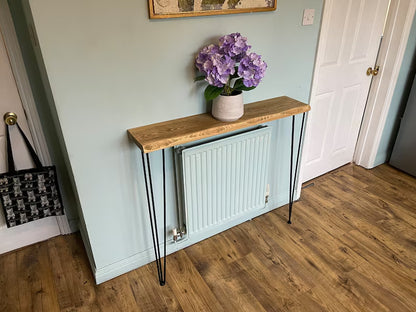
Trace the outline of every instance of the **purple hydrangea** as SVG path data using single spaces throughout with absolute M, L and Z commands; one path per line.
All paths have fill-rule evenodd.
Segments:
M 195 64 L 199 71 L 203 73 L 206 77 L 205 80 L 211 85 L 218 87 L 223 87 L 228 81 L 231 74 L 232 76 L 235 72 L 235 62 L 230 56 L 220 53 L 219 47 L 215 45 L 210 45 L 203 48 L 197 56 L 196 59 Z
M 247 43 L 247 38 L 242 37 L 240 33 L 233 33 L 219 38 L 219 45 L 212 44 L 204 47 L 196 57 L 195 62 L 196 67 L 202 75 L 194 79 L 197 81 L 204 79 L 210 85 L 206 87 L 205 93 L 205 97 L 208 101 L 211 100 L 220 94 L 227 95 L 231 95 L 234 91 L 243 90 L 250 90 L 257 86 L 264 76 L 267 65 L 261 58 L 261 56 L 254 53 L 247 54 L 251 47 Z
M 211 45 L 206 46 L 203 48 L 201 50 L 197 56 L 195 62 L 196 67 L 197 67 L 200 72 L 205 72 L 204 67 L 204 65 L 208 59 L 210 59 L 213 54 L 219 53 L 219 49 L 218 45 L 211 44 Z
M 261 61 L 261 56 L 255 53 L 250 53 L 241 59 L 238 69 L 238 75 L 243 78 L 243 84 L 247 87 L 256 87 L 264 76 L 267 66 L 267 65 L 262 59 Z
M 234 60 L 238 62 L 245 56 L 247 52 L 252 46 L 247 45 L 247 37 L 242 37 L 240 33 L 232 33 L 224 36 L 219 39 L 220 45 L 219 44 L 220 51 L 229 56 Z

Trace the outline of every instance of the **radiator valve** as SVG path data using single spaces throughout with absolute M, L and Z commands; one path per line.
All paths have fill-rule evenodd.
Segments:
M 186 232 L 186 228 L 179 229 L 175 228 L 172 230 L 173 234 L 173 241 L 176 242 L 179 240 L 180 240 L 185 237 Z
M 265 203 L 266 205 L 269 201 L 270 191 L 270 187 L 268 183 L 266 187 L 265 199 Z

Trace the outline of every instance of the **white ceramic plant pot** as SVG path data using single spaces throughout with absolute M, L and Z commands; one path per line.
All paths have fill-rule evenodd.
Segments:
M 242 92 L 239 93 L 235 95 L 226 96 L 220 95 L 213 100 L 212 109 L 212 116 L 216 119 L 225 122 L 229 122 L 237 120 L 244 115 L 244 109 Z

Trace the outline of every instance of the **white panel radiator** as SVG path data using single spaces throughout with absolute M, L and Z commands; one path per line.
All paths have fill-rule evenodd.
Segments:
M 179 197 L 179 204 L 180 210 L 178 223 L 185 225 L 188 236 L 194 240 L 200 240 L 215 234 L 260 214 L 260 210 L 264 208 L 266 203 L 266 194 L 271 130 L 268 126 L 196 146 L 186 148 L 178 146 L 175 153 L 176 157 Z

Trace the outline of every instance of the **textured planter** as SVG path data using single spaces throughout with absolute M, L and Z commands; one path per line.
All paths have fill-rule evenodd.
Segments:
M 234 95 L 226 96 L 220 95 L 213 100 L 212 109 L 212 116 L 216 119 L 225 122 L 229 122 L 237 120 L 244 115 L 244 111 L 242 91 L 238 91 L 240 92 Z

